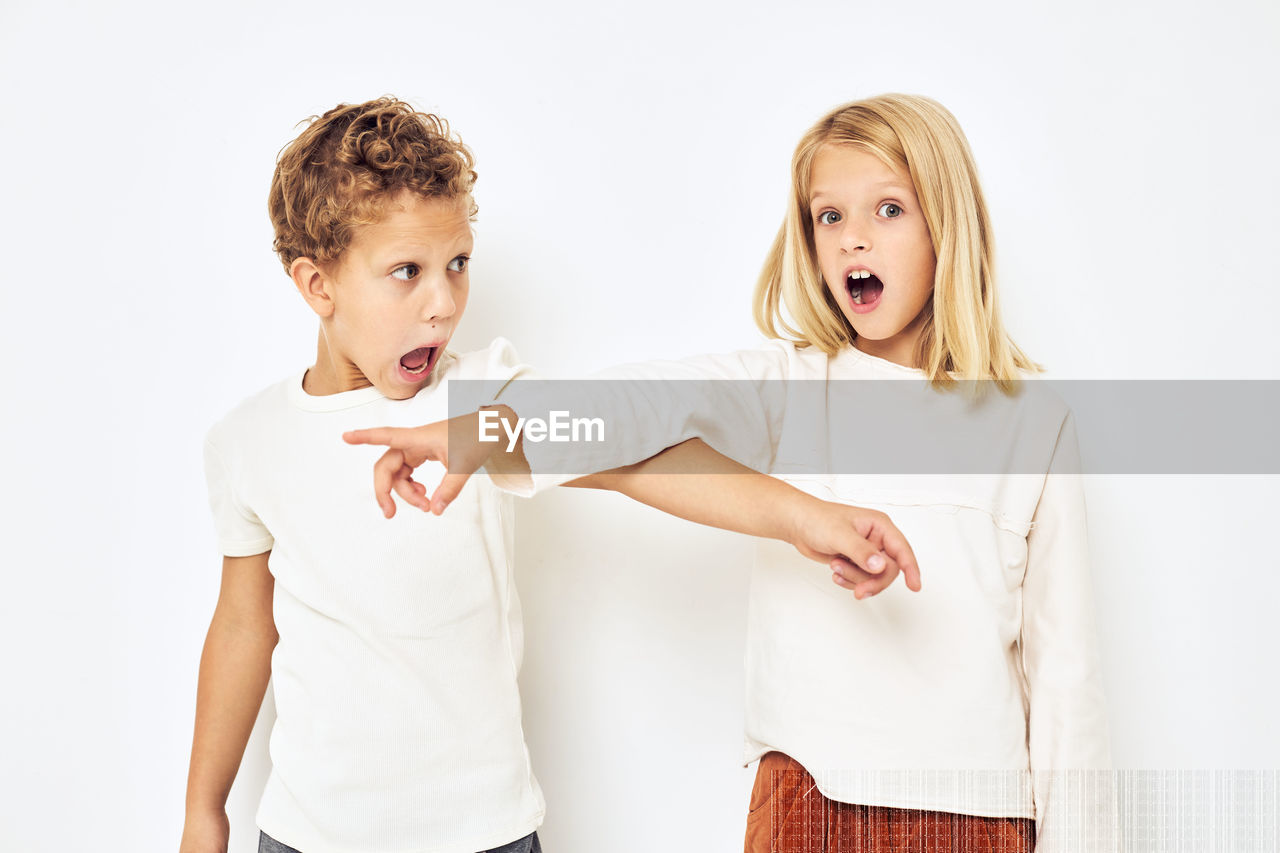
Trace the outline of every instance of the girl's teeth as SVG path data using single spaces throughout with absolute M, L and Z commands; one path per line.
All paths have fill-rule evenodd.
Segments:
M 855 304 L 864 304 L 862 301 L 862 293 L 863 287 L 860 282 L 871 277 L 871 273 L 867 270 L 854 270 L 847 275 L 847 282 L 849 286 L 849 291 Z

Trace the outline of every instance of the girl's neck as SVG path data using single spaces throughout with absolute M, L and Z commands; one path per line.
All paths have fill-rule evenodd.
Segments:
M 863 353 L 901 366 L 913 369 L 921 369 L 915 361 L 915 347 L 914 342 L 906 342 L 894 340 L 886 341 L 879 341 L 856 337 L 853 343 L 854 348 Z

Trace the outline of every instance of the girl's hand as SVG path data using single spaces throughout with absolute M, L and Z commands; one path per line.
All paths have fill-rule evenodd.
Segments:
M 461 491 L 469 477 L 493 456 L 506 452 L 506 442 L 481 442 L 479 412 L 413 428 L 378 428 L 349 431 L 342 436 L 350 444 L 382 445 L 389 448 L 374 465 L 374 483 L 375 497 L 386 518 L 392 518 L 396 511 L 392 490 L 411 505 L 439 516 Z M 428 500 L 424 486 L 413 479 L 414 470 L 427 461 L 441 462 L 448 472 Z M 514 426 L 515 414 L 508 406 L 497 406 L 501 419 Z M 510 453 L 519 465 L 523 463 L 522 440 Z
M 806 557 L 828 563 L 833 573 L 832 580 L 839 586 L 852 590 L 859 600 L 878 593 L 889 586 L 901 572 L 909 589 L 919 592 L 921 588 L 921 576 L 913 551 L 904 536 L 884 512 L 814 499 L 797 517 L 793 544 Z

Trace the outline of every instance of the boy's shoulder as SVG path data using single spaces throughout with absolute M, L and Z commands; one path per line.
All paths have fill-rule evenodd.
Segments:
M 208 430 L 207 439 L 215 445 L 232 444 L 280 424 L 281 420 L 296 412 L 303 418 L 311 411 L 329 411 L 330 405 L 318 401 L 329 401 L 336 407 L 377 405 L 378 401 L 394 407 L 402 407 L 404 416 L 411 420 L 424 405 L 430 406 L 430 400 L 438 394 L 463 393 L 466 397 L 496 394 L 508 381 L 530 371 L 528 367 L 521 363 L 512 344 L 499 336 L 484 348 L 463 353 L 447 352 L 436 369 L 436 377 L 412 399 L 403 401 L 388 401 L 372 387 L 343 393 L 344 400 L 307 397 L 302 390 L 302 381 L 305 371 L 298 371 L 253 393 L 235 405 Z
M 218 443 L 220 439 L 237 433 L 245 429 L 255 429 L 267 420 L 277 417 L 288 405 L 289 389 L 295 385 L 300 389 L 304 371 L 292 373 L 288 378 L 277 381 L 242 399 L 211 426 L 206 436 L 209 442 Z

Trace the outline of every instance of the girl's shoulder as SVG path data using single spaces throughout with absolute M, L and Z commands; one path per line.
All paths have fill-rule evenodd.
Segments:
M 504 337 L 495 337 L 487 347 L 464 353 L 458 353 L 447 349 L 436 369 L 439 378 L 453 380 L 508 380 L 528 369 L 521 363 L 512 344 Z
M 417 424 L 471 411 L 494 402 L 505 387 L 515 378 L 531 375 L 531 369 L 521 362 L 512 344 L 506 338 L 496 337 L 485 348 L 461 353 L 446 349 L 435 368 L 433 377 L 406 406 L 414 414 L 408 418 L 419 417 Z

